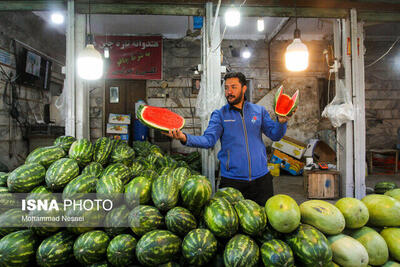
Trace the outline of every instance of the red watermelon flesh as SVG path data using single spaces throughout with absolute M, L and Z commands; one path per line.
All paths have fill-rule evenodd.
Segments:
M 179 115 L 165 108 L 156 107 L 152 106 L 144 105 L 138 109 L 138 116 L 139 120 L 148 126 L 159 130 L 168 131 L 174 129 L 182 129 L 185 123 L 185 119 Z
M 274 107 L 275 112 L 277 115 L 284 116 L 290 116 L 296 108 L 298 103 L 298 96 L 299 92 L 298 89 L 292 97 L 288 95 L 283 93 L 283 86 L 281 86 L 278 90 L 275 96 Z

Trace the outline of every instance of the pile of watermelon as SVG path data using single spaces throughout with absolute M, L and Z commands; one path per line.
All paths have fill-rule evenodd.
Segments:
M 230 187 L 222 188 L 212 195 L 211 182 L 191 168 L 186 160 L 178 161 L 163 153 L 160 148 L 147 142 L 136 142 L 131 146 L 106 138 L 100 138 L 93 144 L 86 140 L 63 136 L 56 139 L 54 146 L 36 149 L 27 158 L 25 164 L 11 172 L 0 174 L 0 204 L 9 201 L 9 192 L 38 193 L 48 196 L 55 192 L 62 193 L 62 197 L 76 197 L 85 193 L 95 193 L 100 197 L 124 196 L 119 200 L 124 204 L 97 219 L 105 221 L 105 228 L 83 227 L 33 227 L 27 228 L 3 227 L 2 223 L 6 219 L 21 216 L 21 209 L 0 210 L 0 266 L 71 266 L 309 266 L 400 266 L 400 196 L 394 188 L 382 194 L 367 195 L 362 201 L 352 198 L 342 198 L 334 205 L 327 201 L 315 200 L 306 201 L 299 206 L 289 195 L 275 195 L 262 206 L 251 200 L 245 199 L 240 191 Z M 127 227 L 120 223 L 127 222 Z M 31 193 L 28 198 L 36 196 Z

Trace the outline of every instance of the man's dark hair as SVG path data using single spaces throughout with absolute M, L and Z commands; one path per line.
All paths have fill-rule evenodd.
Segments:
M 227 73 L 224 77 L 225 82 L 228 78 L 238 78 L 240 83 L 241 83 L 242 86 L 248 85 L 247 84 L 246 78 L 244 74 L 240 72 L 229 72 L 231 73 Z

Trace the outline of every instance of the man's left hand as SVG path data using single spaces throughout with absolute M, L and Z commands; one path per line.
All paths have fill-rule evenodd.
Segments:
M 283 124 L 284 123 L 288 122 L 290 118 L 294 115 L 297 109 L 297 107 L 292 113 L 290 116 L 279 116 L 278 114 L 278 119 L 279 123 Z

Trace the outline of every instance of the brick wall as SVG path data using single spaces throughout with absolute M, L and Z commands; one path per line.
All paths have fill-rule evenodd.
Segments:
M 365 69 L 365 87 L 366 123 L 366 137 L 367 149 L 376 148 L 395 148 L 397 141 L 397 131 L 400 126 L 400 46 L 396 45 L 389 54 L 380 61 L 374 65 Z M 386 52 L 395 40 L 369 40 L 365 41 L 366 50 L 365 59 L 366 65 L 374 61 Z

